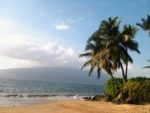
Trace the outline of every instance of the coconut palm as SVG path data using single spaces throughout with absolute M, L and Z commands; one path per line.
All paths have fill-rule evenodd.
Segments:
M 120 41 L 124 48 L 125 48 L 126 52 L 128 52 L 128 50 L 135 51 L 138 53 L 140 53 L 140 51 L 138 49 L 138 43 L 135 41 L 134 40 L 135 35 L 137 31 L 137 28 L 134 26 L 128 25 L 124 25 L 122 32 L 120 35 L 120 39 L 122 39 Z M 128 60 L 126 60 L 125 75 L 127 79 L 128 71 Z
M 141 28 L 149 33 L 149 38 L 150 36 L 150 16 L 148 15 L 147 14 L 147 19 L 142 18 L 142 20 L 141 18 L 142 23 L 137 23 L 137 25 L 141 27 Z
M 142 18 L 142 20 L 141 18 L 142 23 L 137 23 L 137 25 L 141 27 L 141 28 L 149 33 L 149 38 L 150 36 L 150 16 L 148 15 L 147 14 L 147 19 Z M 143 68 L 150 68 L 150 66 L 146 66 Z M 148 61 L 150 62 L 149 59 Z
M 98 36 L 100 36 L 99 33 L 100 33 L 98 29 L 89 39 L 87 42 L 86 46 L 85 51 L 89 51 L 87 52 L 86 52 L 80 55 L 80 57 L 87 57 L 90 59 L 82 66 L 81 70 L 82 69 L 88 66 L 90 67 L 89 73 L 89 77 L 93 71 L 93 70 L 97 68 L 97 77 L 100 78 L 102 68 L 103 69 L 110 75 L 110 77 L 114 78 L 113 77 L 111 67 L 107 65 L 110 65 L 110 62 L 109 62 L 104 58 L 101 57 L 101 52 L 100 52 L 102 49 L 102 45 L 101 41 L 104 40 Z
M 106 44 L 104 43 L 108 42 L 104 39 L 107 39 L 102 35 L 100 34 L 104 34 L 101 29 L 101 27 L 94 33 L 93 34 L 88 40 L 87 43 L 85 50 L 88 51 L 90 50 L 90 52 L 86 52 L 86 53 L 80 55 L 80 57 L 90 57 L 90 59 L 83 65 L 81 69 L 82 69 L 87 66 L 90 66 L 89 74 L 90 76 L 93 71 L 95 67 L 96 68 L 97 68 L 98 77 L 100 77 L 100 72 L 103 68 L 113 79 L 113 74 L 114 68 L 112 68 L 112 64 L 110 60 L 109 61 L 109 57 L 108 53 L 106 57 L 107 50 L 106 52 L 105 46 Z M 111 17 L 110 20 L 111 21 L 112 21 Z
M 120 27 L 120 25 L 121 21 L 117 19 L 119 18 L 117 17 L 113 18 L 110 18 L 107 20 L 102 21 L 100 26 L 99 28 L 89 39 L 85 50 L 91 50 L 92 53 L 90 57 L 90 60 L 86 62 L 83 66 L 84 67 L 88 65 L 94 68 L 90 69 L 91 70 L 96 67 L 100 69 L 100 70 L 103 69 L 109 74 L 112 76 L 114 71 L 117 71 L 117 69 L 121 68 L 122 72 L 123 80 L 125 83 L 127 80 L 127 76 L 124 70 L 123 65 L 124 64 L 128 65 L 127 64 L 128 62 L 132 62 L 130 63 L 134 62 L 128 53 L 127 48 L 131 49 L 131 50 L 139 52 L 138 50 L 138 46 L 137 42 L 133 40 L 133 38 L 135 34 L 135 30 L 133 26 L 127 26 L 125 25 L 123 30 L 121 32 Z M 85 53 L 84 55 L 80 55 L 83 56 L 89 56 L 89 54 Z M 128 67 L 127 65 L 126 67 Z
M 119 48 L 116 54 L 113 54 L 115 52 L 111 52 L 111 57 L 113 57 L 113 55 L 116 55 L 115 56 L 118 60 L 115 61 L 113 65 L 117 64 L 117 62 L 119 63 L 118 66 L 114 67 L 121 68 L 122 70 L 122 75 L 124 79 L 124 81 L 127 81 L 127 74 L 128 66 L 128 62 L 133 62 L 132 58 L 130 57 L 128 53 L 128 49 L 134 51 L 138 52 L 139 53 L 138 47 L 138 43 L 137 42 L 133 40 L 137 30 L 136 27 L 129 25 L 124 25 L 122 32 L 120 29 L 119 29 L 121 21 L 120 19 L 118 22 L 118 17 L 113 18 L 115 19 L 109 18 L 108 21 L 102 21 L 101 25 L 101 29 L 100 27 L 103 36 L 100 37 L 106 37 L 104 38 L 108 39 L 108 43 L 107 44 L 111 43 L 113 41 L 116 43 L 112 45 L 108 49 L 112 48 L 111 49 L 114 50 L 112 49 L 114 47 L 116 51 L 118 47 Z M 123 63 L 126 64 L 126 70 L 124 71 L 122 64 Z M 121 53 L 125 55 L 124 56 L 122 55 L 121 54 Z M 125 57 L 126 55 L 126 59 Z M 122 63 L 121 62 L 122 60 Z
M 133 60 L 132 59 L 123 46 L 119 43 L 118 44 L 118 40 L 114 39 L 110 39 L 112 40 L 107 41 L 107 43 L 105 47 L 101 52 L 104 56 L 106 58 L 110 61 L 108 62 L 111 62 L 112 66 L 112 70 L 116 71 L 116 70 L 120 68 L 122 72 L 123 81 L 126 82 L 127 80 L 127 76 L 126 78 L 125 72 L 123 66 L 124 63 L 125 65 L 126 61 L 133 63 Z

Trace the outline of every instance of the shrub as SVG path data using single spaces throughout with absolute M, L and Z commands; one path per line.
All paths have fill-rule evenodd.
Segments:
M 122 79 L 118 78 L 113 78 L 111 79 L 110 79 L 106 82 L 105 86 L 105 90 L 106 100 L 108 101 L 112 101 L 117 97 L 120 92 L 123 85 L 123 83 Z
M 140 104 L 146 102 L 150 103 L 150 79 L 146 78 L 138 77 L 137 78 L 133 78 L 129 80 L 128 81 L 127 83 L 123 85 L 123 87 L 121 91 L 122 96 L 122 100 L 123 100 L 127 103 L 136 104 Z

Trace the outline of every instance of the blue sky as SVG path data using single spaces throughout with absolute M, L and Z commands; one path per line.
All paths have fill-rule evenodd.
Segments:
M 87 40 L 92 33 L 98 28 L 101 21 L 111 16 L 112 17 L 118 16 L 123 19 L 123 23 L 135 25 L 136 23 L 141 21 L 141 18 L 146 18 L 148 13 L 150 15 L 150 0 L 87 0 L 0 0 L 0 41 L 1 46 L 0 61 L 0 65 L 1 69 L 24 67 L 43 66 L 68 66 L 77 67 L 81 65 L 86 59 L 78 59 L 78 55 L 83 52 Z M 150 57 L 150 52 L 149 54 L 150 46 L 150 40 L 147 33 L 140 29 L 136 36 L 136 39 L 139 43 L 139 48 L 141 52 L 141 56 L 135 53 L 131 53 L 134 59 L 134 65 L 130 65 L 134 75 L 135 70 L 140 73 L 143 73 L 142 67 L 149 64 L 146 60 Z M 148 71 L 143 70 L 148 74 Z

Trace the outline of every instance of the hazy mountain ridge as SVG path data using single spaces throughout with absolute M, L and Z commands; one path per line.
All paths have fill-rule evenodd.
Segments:
M 14 69 L 0 70 L 0 78 L 3 79 L 9 79 L 26 80 L 32 80 L 43 81 L 60 82 L 67 82 L 80 83 L 103 84 L 105 83 L 103 82 L 109 78 L 103 74 L 102 74 L 100 79 L 97 79 L 96 74 L 96 73 L 94 74 L 90 77 L 88 77 L 88 72 L 86 71 L 81 71 L 80 69 L 66 68 L 61 67 L 53 68 L 45 67 L 47 68 L 39 67 L 37 68 L 18 68 Z

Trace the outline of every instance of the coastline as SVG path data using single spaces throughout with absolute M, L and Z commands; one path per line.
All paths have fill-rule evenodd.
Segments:
M 20 106 L 16 106 L 4 107 L 0 106 L 0 113 L 35 113 L 149 113 L 150 111 L 150 104 L 144 105 L 137 105 L 119 104 L 121 105 L 114 104 L 110 102 L 98 101 L 88 101 L 82 100 L 76 99 L 78 100 L 60 100 L 52 102 L 48 102 L 34 105 Z

